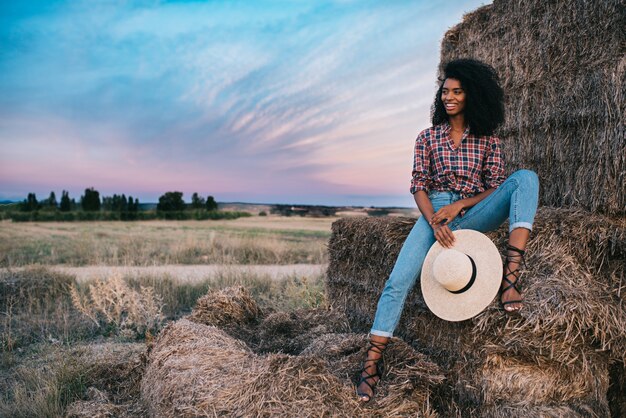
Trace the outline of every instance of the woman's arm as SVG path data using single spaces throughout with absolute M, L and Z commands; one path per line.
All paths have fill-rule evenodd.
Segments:
M 500 146 L 500 141 L 498 137 L 492 136 L 489 140 L 488 150 L 483 167 L 482 178 L 485 189 L 494 189 L 498 187 L 506 180 L 504 164 L 501 153 Z
M 431 218 L 431 224 L 441 224 L 446 225 L 454 219 L 462 210 L 470 208 L 474 206 L 491 194 L 495 189 L 491 188 L 472 197 L 459 200 L 453 203 L 440 208 Z
M 447 248 L 451 247 L 454 242 L 454 236 L 447 225 L 433 224 L 432 219 L 434 215 L 434 209 L 427 193 L 422 190 L 420 190 L 413 194 L 415 201 L 422 215 L 429 223 L 433 230 L 434 236 L 441 245 Z
M 495 189 L 491 188 L 472 197 L 459 200 L 451 204 L 445 206 L 440 209 L 430 217 L 430 223 L 435 233 L 435 237 L 443 247 L 449 248 L 454 244 L 455 238 L 448 226 L 448 223 L 455 219 L 462 210 L 470 208 L 477 204 L 491 194 Z M 431 205 L 431 211 L 433 210 Z
M 426 191 L 422 190 L 418 190 L 414 195 L 414 199 L 419 209 L 422 216 L 430 222 L 431 219 L 434 213 L 434 209 Z
M 422 191 L 427 192 L 430 187 L 431 180 L 430 169 L 430 153 L 425 136 L 426 129 L 417 136 L 415 143 L 413 163 L 412 177 L 410 191 L 413 194 L 417 204 L 420 205 L 417 200 L 417 192 Z M 424 196 L 430 205 L 430 202 L 426 194 Z

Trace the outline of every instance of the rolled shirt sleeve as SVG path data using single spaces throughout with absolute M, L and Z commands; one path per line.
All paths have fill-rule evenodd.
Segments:
M 506 179 L 504 165 L 501 153 L 500 141 L 498 137 L 494 136 L 490 136 L 486 159 L 482 170 L 483 176 L 483 182 L 486 189 L 494 189 L 500 186 Z
M 418 191 L 422 190 L 427 192 L 429 190 L 431 181 L 430 170 L 430 162 L 429 153 L 424 132 L 421 132 L 416 139 L 411 184 L 409 193 L 414 194 Z

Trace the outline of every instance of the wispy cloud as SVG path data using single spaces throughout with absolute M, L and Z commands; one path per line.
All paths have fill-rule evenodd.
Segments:
M 142 2 L 69 0 L 50 2 L 0 2 L 0 138 L 0 198 L 74 187 L 76 191 L 89 186 L 151 198 L 170 189 L 214 194 L 218 199 L 340 202 L 350 203 L 353 195 L 401 196 L 389 204 L 412 202 L 407 192 L 413 141 L 417 131 L 427 126 L 440 40 L 444 31 L 481 3 L 474 0 L 447 2 L 445 6 L 425 1 L 360 2 L 237 1 L 146 1 Z

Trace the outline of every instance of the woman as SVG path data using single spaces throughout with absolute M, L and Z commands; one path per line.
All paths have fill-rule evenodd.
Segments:
M 488 65 L 472 59 L 460 59 L 449 62 L 444 69 L 444 80 L 435 97 L 432 127 L 421 132 L 416 140 L 411 190 L 421 215 L 405 241 L 378 303 L 376 315 L 370 334 L 370 344 L 357 387 L 357 393 L 361 401 L 366 402 L 373 398 L 375 387 L 381 377 L 380 362 L 383 352 L 399 321 L 405 300 L 421 271 L 422 264 L 429 249 L 436 240 L 447 249 L 454 245 L 453 229 L 471 229 L 484 232 L 496 229 L 508 218 L 510 223 L 508 243 L 499 300 L 508 314 L 518 314 L 523 305 L 519 287 L 520 269 L 537 207 L 539 186 L 537 176 L 533 171 L 519 170 L 505 180 L 499 140 L 493 133 L 504 120 L 503 92 L 494 69 Z

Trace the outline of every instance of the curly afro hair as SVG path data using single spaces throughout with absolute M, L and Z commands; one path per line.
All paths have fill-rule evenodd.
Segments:
M 443 83 L 449 78 L 459 80 L 466 96 L 465 119 L 469 126 L 471 135 L 484 136 L 492 135 L 497 127 L 504 122 L 504 94 L 499 82 L 499 78 L 493 67 L 480 61 L 472 59 L 459 59 L 448 62 L 444 67 L 444 77 L 436 94 L 432 119 L 433 126 L 438 125 L 448 120 L 448 116 L 441 98 Z

